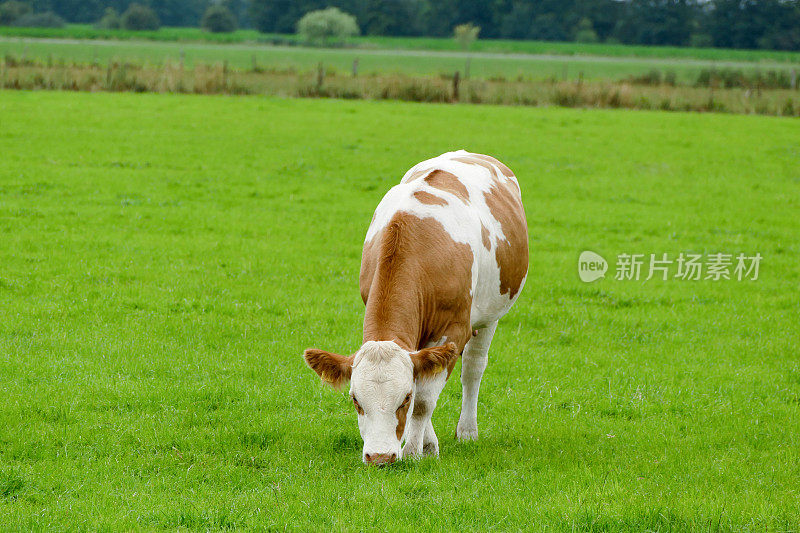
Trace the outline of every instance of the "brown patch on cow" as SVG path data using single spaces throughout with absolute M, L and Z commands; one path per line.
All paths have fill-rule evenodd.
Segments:
M 479 159 L 473 157 L 469 155 L 451 158 L 454 160 L 467 164 L 481 166 L 485 168 L 490 172 L 492 176 L 497 177 L 497 172 L 495 167 L 484 160 Z
M 462 156 L 454 157 L 453 160 L 468 164 L 481 166 L 487 169 L 495 178 L 499 178 L 496 171 L 498 170 L 505 176 L 509 178 L 514 176 L 513 172 L 505 165 L 493 157 L 481 154 L 473 154 L 472 153 Z
M 424 204 L 431 205 L 447 205 L 447 201 L 444 199 L 427 192 L 423 191 L 416 191 L 413 196 L 420 202 Z
M 514 173 L 504 164 L 495 158 L 494 157 L 482 154 L 475 154 L 471 154 L 471 156 L 478 159 L 483 160 L 495 165 L 501 172 L 504 176 L 509 177 L 514 177 Z
M 465 203 L 469 203 L 469 194 L 467 189 L 461 181 L 453 174 L 449 172 L 441 170 L 433 170 L 424 180 L 433 187 L 453 194 Z
M 528 268 L 528 244 L 527 227 L 525 215 L 521 200 L 516 190 L 505 184 L 498 184 L 484 194 L 487 205 L 495 219 L 500 222 L 506 240 L 497 240 L 495 251 L 495 256 L 500 272 L 500 288 L 501 294 L 509 293 L 509 298 L 513 298 L 519 290 Z
M 324 382 L 338 389 L 346 382 L 350 380 L 354 356 L 344 356 L 337 354 L 315 349 L 308 349 L 304 351 L 304 358 L 308 366 L 317 373 Z
M 397 424 L 396 429 L 396 435 L 398 440 L 401 440 L 404 433 L 404 430 L 406 423 L 407 416 L 411 400 L 411 394 L 410 392 L 404 401 L 396 411 Z
M 482 222 L 481 227 L 481 231 L 482 239 L 484 247 L 488 250 L 491 250 L 491 246 L 490 235 L 488 230 Z
M 414 171 L 405 181 L 407 183 L 425 176 L 430 173 L 431 173 L 431 169 L 427 168 L 429 169 L 418 170 Z
M 467 244 L 454 242 L 439 222 L 432 218 L 421 219 L 406 212 L 397 212 L 387 226 L 364 246 L 360 276 L 361 293 L 366 305 L 363 334 L 363 340 L 392 340 L 409 351 L 415 351 L 445 337 L 455 342 L 457 354 L 462 351 L 472 332 L 470 323 L 472 251 Z
M 378 246 L 381 240 L 377 237 L 365 243 L 362 252 L 361 266 L 359 276 L 359 284 L 362 300 L 366 305 L 369 295 L 369 291 L 374 274 L 377 260 Z

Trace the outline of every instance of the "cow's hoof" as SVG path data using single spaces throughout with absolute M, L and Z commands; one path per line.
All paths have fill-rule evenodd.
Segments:
M 473 441 L 478 439 L 478 430 L 476 426 L 471 427 L 466 425 L 463 426 L 459 424 L 456 431 L 456 438 L 461 441 Z
M 439 457 L 439 449 L 438 442 L 432 441 L 433 442 L 428 442 L 423 445 L 422 452 L 424 456 Z
M 418 447 L 407 444 L 402 448 L 402 459 L 416 459 L 422 457 L 422 451 Z

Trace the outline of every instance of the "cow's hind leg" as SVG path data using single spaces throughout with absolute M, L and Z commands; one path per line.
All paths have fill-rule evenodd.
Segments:
M 488 361 L 488 351 L 497 325 L 495 321 L 485 328 L 478 330 L 478 334 L 468 342 L 462 354 L 461 380 L 462 384 L 462 408 L 455 436 L 460 440 L 474 440 L 478 438 L 477 415 L 478 398 L 481 380 Z
M 432 414 L 447 378 L 447 372 L 443 371 L 433 377 L 417 383 L 413 409 L 407 424 L 405 435 L 405 443 L 402 450 L 402 458 L 415 457 L 426 455 L 438 455 L 438 441 L 434 432 L 431 420 Z

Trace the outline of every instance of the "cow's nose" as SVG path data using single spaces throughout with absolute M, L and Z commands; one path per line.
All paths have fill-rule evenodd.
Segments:
M 395 462 L 397 458 L 397 453 L 389 453 L 378 454 L 378 453 L 373 454 L 367 453 L 365 456 L 366 461 L 368 464 L 381 465 L 390 464 Z

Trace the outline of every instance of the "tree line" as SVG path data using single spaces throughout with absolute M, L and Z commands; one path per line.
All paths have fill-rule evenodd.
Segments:
M 241 27 L 253 27 L 264 33 L 294 33 L 299 20 L 308 12 L 334 6 L 354 16 L 362 34 L 371 35 L 410 36 L 450 36 L 458 24 L 472 23 L 481 28 L 481 38 L 527 39 L 559 41 L 614 42 L 630 44 L 748 48 L 800 50 L 800 0 L 221 0 L 137 0 L 153 9 L 164 26 L 197 26 L 210 4 L 221 3 L 232 12 Z M 121 13 L 127 9 L 132 0 L 29 0 L 34 12 L 53 12 L 70 22 L 97 22 L 109 6 Z

